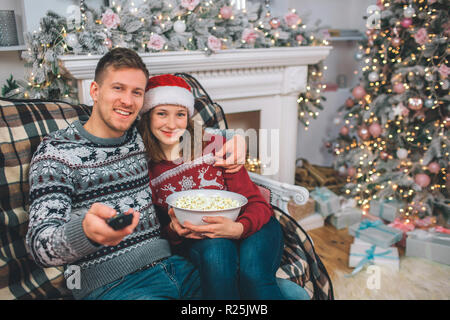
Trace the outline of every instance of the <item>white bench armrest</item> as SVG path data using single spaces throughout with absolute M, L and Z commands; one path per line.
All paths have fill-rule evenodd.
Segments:
M 248 172 L 250 177 L 253 182 L 266 188 L 270 190 L 272 195 L 271 200 L 271 205 L 276 206 L 288 213 L 288 202 L 292 199 L 296 204 L 301 205 L 306 203 L 309 197 L 309 193 L 307 189 L 303 187 L 286 183 L 279 182 L 277 181 L 252 172 Z

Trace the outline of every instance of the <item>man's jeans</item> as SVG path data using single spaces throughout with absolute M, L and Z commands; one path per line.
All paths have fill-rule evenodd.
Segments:
M 177 255 L 173 255 L 167 259 L 160 262 L 154 266 L 145 270 L 133 273 L 100 288 L 95 290 L 83 299 L 90 300 L 166 300 L 177 299 L 188 300 L 201 298 L 201 292 L 199 275 L 194 266 L 185 259 Z

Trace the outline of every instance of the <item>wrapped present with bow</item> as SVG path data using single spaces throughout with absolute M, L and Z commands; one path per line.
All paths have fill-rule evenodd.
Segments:
M 370 200 L 370 206 L 369 213 L 380 218 L 391 222 L 395 220 L 395 219 L 399 214 L 399 210 L 403 208 L 404 204 L 400 201 L 393 199 L 392 200 L 386 199 L 379 200 Z
M 342 229 L 361 221 L 362 217 L 362 210 L 355 207 L 356 203 L 353 199 L 341 199 L 341 206 L 339 211 L 333 214 L 330 218 L 330 222 L 337 230 Z
M 349 227 L 348 230 L 349 234 L 355 237 L 380 247 L 387 248 L 391 246 L 401 240 L 403 235 L 402 231 L 388 226 L 383 224 L 382 220 L 372 221 L 365 219 L 364 220 Z
M 382 265 L 387 266 L 397 271 L 398 271 L 400 266 L 398 249 L 394 247 L 384 248 L 379 247 L 370 243 L 363 241 L 359 239 L 355 239 L 354 243 L 350 247 L 349 263 L 349 267 L 353 267 L 355 268 L 349 276 L 354 275 L 360 271 L 365 265 L 370 264 Z
M 413 222 L 409 220 L 405 219 L 396 218 L 392 223 L 388 224 L 389 227 L 395 228 L 402 231 L 403 232 L 402 241 L 401 239 L 397 244 L 403 247 L 407 246 L 406 245 L 407 232 L 413 231 L 415 228 L 415 226 Z
M 406 250 L 405 255 L 408 256 L 419 257 L 448 265 L 450 265 L 450 233 L 437 232 L 436 229 L 428 230 L 416 229 L 408 233 L 408 236 L 406 242 Z M 448 229 L 444 230 L 448 232 Z
M 325 187 L 319 187 L 314 189 L 314 190 L 310 192 L 310 197 L 314 199 L 316 203 L 316 212 L 320 213 L 325 218 L 330 215 L 340 210 L 340 198 L 336 194 Z

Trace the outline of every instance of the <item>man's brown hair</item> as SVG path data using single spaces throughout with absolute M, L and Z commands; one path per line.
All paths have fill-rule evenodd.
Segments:
M 124 48 L 114 48 L 103 56 L 99 61 L 96 68 L 94 81 L 100 84 L 103 79 L 103 75 L 107 68 L 111 66 L 115 69 L 128 68 L 138 69 L 143 71 L 147 79 L 149 78 L 149 72 L 141 58 L 136 52 L 130 49 Z

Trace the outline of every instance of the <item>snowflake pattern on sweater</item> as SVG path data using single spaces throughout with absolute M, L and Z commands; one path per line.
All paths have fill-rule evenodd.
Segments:
M 170 255 L 170 249 L 166 240 L 160 239 L 160 227 L 152 201 L 145 148 L 141 137 L 134 125 L 123 137 L 115 139 L 101 139 L 88 134 L 78 120 L 65 129 L 57 131 L 44 138 L 34 154 L 30 166 L 29 182 L 30 186 L 30 218 L 26 240 L 31 254 L 36 262 L 42 266 L 57 266 L 76 263 L 82 269 L 82 294 L 130 273 L 153 261 Z M 125 212 L 132 208 L 140 213 L 139 222 L 133 233 L 125 237 L 118 246 L 103 246 L 94 244 L 85 235 L 82 226 L 83 217 L 94 203 L 101 203 L 115 209 L 117 213 Z

